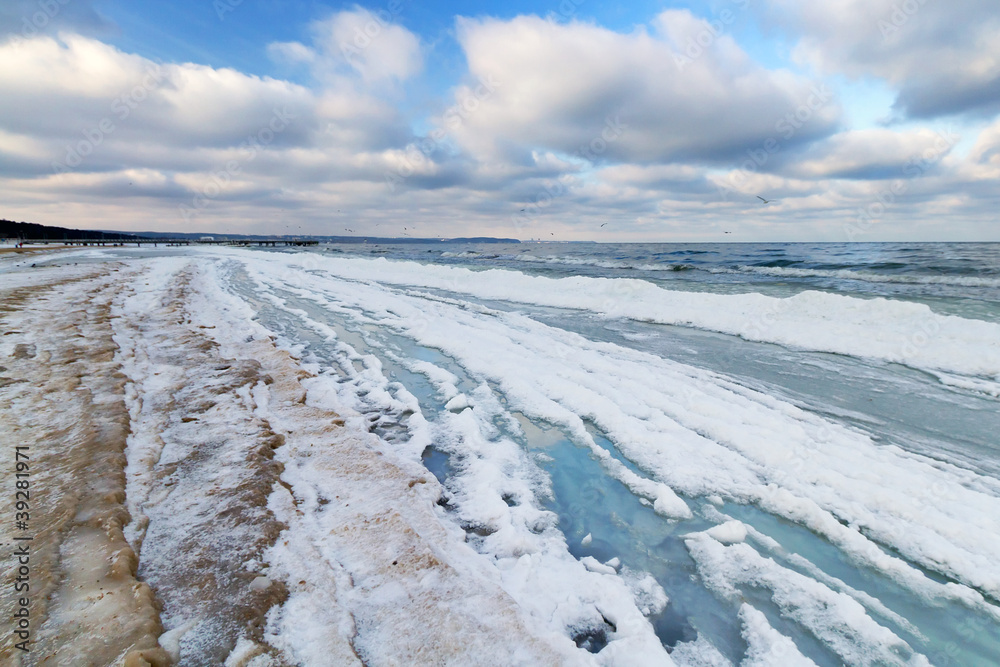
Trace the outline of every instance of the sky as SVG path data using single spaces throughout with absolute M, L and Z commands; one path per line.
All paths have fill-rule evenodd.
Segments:
M 448 1 L 390 0 L 362 4 L 293 0 L 0 0 L 0 218 L 85 229 L 219 233 L 448 237 L 477 236 L 604 242 L 820 241 L 1000 241 L 1000 11 L 995 0 L 736 0 L 610 3 L 593 0 L 516 0 L 493 7 Z

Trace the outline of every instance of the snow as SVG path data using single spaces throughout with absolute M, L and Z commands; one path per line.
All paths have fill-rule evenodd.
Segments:
M 1000 596 L 1000 566 L 991 554 L 1000 553 L 1000 501 L 996 482 L 886 446 L 876 446 L 869 438 L 712 373 L 551 328 L 514 313 L 459 308 L 441 299 L 424 299 L 372 284 L 345 282 L 317 269 L 304 274 L 298 267 L 304 260 L 295 255 L 242 260 L 261 284 L 279 285 L 321 306 L 367 323 L 392 328 L 459 361 L 465 368 L 497 384 L 513 409 L 563 427 L 579 445 L 589 447 L 611 474 L 669 516 L 691 516 L 682 496 L 717 496 L 758 506 L 810 528 L 838 545 L 852 560 L 881 571 L 926 599 L 956 600 L 987 610 L 981 591 Z M 395 280 L 398 272 L 419 283 L 422 275 L 437 276 L 444 268 L 366 262 L 361 267 L 380 270 L 379 279 Z M 585 419 L 597 425 L 628 458 L 640 465 L 649 477 L 635 473 L 595 442 L 586 427 Z M 958 580 L 959 584 L 940 584 L 899 558 L 886 554 L 871 539 L 890 544 L 908 559 Z M 336 260 L 332 265 L 339 274 L 362 260 Z
M 63 264 L 29 270 L 0 264 L 10 290 L 40 285 L 52 274 L 75 280 L 106 271 L 116 364 L 129 425 L 124 474 L 129 523 L 123 533 L 139 558 L 139 571 L 163 599 L 161 647 L 176 660 L 210 660 L 232 667 L 267 667 L 278 664 L 454 664 L 707 665 L 811 665 L 822 654 L 848 664 L 929 665 L 917 645 L 930 641 L 904 613 L 910 604 L 965 613 L 994 626 L 1000 617 L 1000 481 L 878 441 L 867 433 L 726 376 L 635 349 L 595 340 L 457 296 L 590 311 L 598 315 L 698 327 L 804 349 L 836 352 L 933 370 L 940 383 L 994 398 L 1000 382 L 1000 326 L 936 314 L 919 304 L 806 292 L 790 298 L 672 292 L 641 281 L 534 277 L 511 271 L 475 271 L 422 264 L 216 248 L 184 250 L 189 256 L 118 260 L 119 271 Z M 653 555 L 672 544 L 691 564 L 691 574 L 732 617 L 730 641 L 707 629 L 667 650 L 650 620 L 678 602 L 660 571 L 637 569 L 601 527 L 568 534 L 551 505 L 554 487 L 544 465 L 553 459 L 526 446 L 531 422 L 556 429 L 656 515 L 658 541 L 641 545 Z M 778 540 L 781 528 L 760 528 L 742 506 L 801 530 L 836 555 L 825 560 Z M 220 621 L 235 599 L 260 623 L 253 627 Z M 448 460 L 440 482 L 423 463 L 429 451 Z M 1 342 L 0 355 L 21 355 L 24 342 L 14 334 Z M 870 576 L 897 587 L 884 601 L 866 581 Z M 204 562 L 205 580 L 186 580 L 193 561 Z M 865 574 L 854 579 L 831 575 L 849 567 Z
M 710 529 L 705 533 L 721 543 L 727 545 L 743 542 L 746 538 L 747 534 L 747 528 L 741 521 L 731 520 Z
M 702 328 L 740 336 L 748 340 L 775 343 L 806 350 L 824 351 L 1000 380 L 1000 324 L 936 314 L 927 305 L 881 298 L 865 299 L 809 290 L 785 299 L 751 293 L 735 295 L 671 291 L 642 280 L 577 277 L 555 279 L 496 269 L 477 271 L 455 267 L 424 265 L 414 262 L 344 258 L 302 254 L 263 260 L 359 281 L 368 281 L 375 275 L 380 283 L 440 289 L 481 298 L 585 310 L 613 317 Z
M 741 663 L 741 667 L 770 667 L 776 665 L 784 667 L 815 667 L 815 662 L 803 655 L 791 639 L 774 630 L 763 613 L 745 602 L 740 607 L 739 615 L 743 625 L 743 636 L 749 646 L 745 660 Z
M 833 591 L 821 583 L 782 567 L 769 558 L 763 557 L 748 544 L 724 545 L 703 533 L 687 537 L 686 543 L 707 585 L 723 597 L 739 599 L 743 587 L 761 588 L 769 592 L 771 601 L 780 608 L 782 615 L 806 627 L 836 653 L 847 664 L 930 665 L 925 656 L 915 653 L 909 645 L 889 630 L 875 622 L 858 602 L 845 594 Z
M 492 424 L 501 408 L 487 388 L 479 387 L 466 396 L 467 410 L 443 413 L 434 426 L 423 419 L 412 396 L 386 379 L 376 358 L 358 354 L 339 341 L 335 348 L 361 362 L 360 369 L 339 364 L 348 377 L 335 373 L 302 378 L 304 405 L 290 414 L 273 395 L 290 371 L 271 371 L 275 383 L 253 389 L 254 411 L 286 438 L 277 455 L 296 502 L 277 487 L 268 506 L 290 527 L 269 552 L 270 575 L 287 581 L 290 600 L 269 615 L 268 639 L 294 659 L 310 664 L 338 649 L 306 640 L 333 626 L 366 658 L 376 663 L 397 660 L 402 636 L 411 637 L 408 655 L 453 655 L 465 664 L 489 664 L 498 659 L 497 648 L 487 648 L 487 637 L 518 635 L 522 641 L 505 647 L 514 663 L 535 664 L 567 660 L 580 664 L 643 663 L 669 664 L 669 658 L 636 603 L 632 592 L 613 568 L 597 563 L 603 571 L 596 573 L 571 556 L 550 515 L 533 505 L 543 480 L 533 461 L 514 442 L 498 437 Z M 449 492 L 462 526 L 442 524 L 435 503 L 443 492 L 418 461 L 423 447 L 410 442 L 395 450 L 368 432 L 368 422 L 356 410 L 378 406 L 386 413 L 412 411 L 407 424 L 418 444 L 432 441 L 441 448 L 460 447 L 465 460 Z M 194 319 L 214 322 L 212 333 L 225 350 L 245 347 L 248 333 L 258 340 L 268 337 L 241 300 L 220 290 L 225 274 L 207 268 L 199 284 L 205 296 Z M 310 435 L 308 424 L 327 423 L 338 416 L 352 434 L 349 456 Z M 573 635 L 605 626 L 606 618 L 616 627 L 606 648 L 594 656 L 574 646 Z M 448 645 L 435 637 L 420 638 L 425 618 L 434 618 L 444 626 L 475 622 Z M 426 363 L 417 365 L 448 394 L 456 378 Z M 361 533 L 345 524 L 346 518 L 377 512 L 371 506 L 384 507 Z M 437 563 L 428 572 L 419 566 L 406 576 L 410 563 Z M 218 314 L 220 304 L 232 320 L 227 324 Z M 415 527 L 399 534 L 400 521 Z M 400 487 L 409 498 L 399 503 Z M 476 610 L 491 609 L 488 618 Z M 392 531 L 376 532 L 376 524 Z M 256 354 L 268 369 L 265 355 Z M 503 497 L 516 499 L 510 507 Z

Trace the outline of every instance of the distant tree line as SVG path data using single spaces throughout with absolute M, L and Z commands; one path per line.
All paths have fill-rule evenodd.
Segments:
M 0 218 L 0 238 L 13 239 L 53 240 L 53 241 L 74 239 L 87 240 L 98 240 L 123 241 L 140 239 L 145 237 L 128 234 L 88 230 L 78 230 L 59 227 L 47 226 L 24 222 L 16 222 Z

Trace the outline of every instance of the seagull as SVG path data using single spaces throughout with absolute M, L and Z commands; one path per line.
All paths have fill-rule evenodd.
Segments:
M 724 231 L 724 234 L 730 234 L 733 232 L 728 231 Z
M 602 224 L 601 223 L 600 227 L 603 227 L 607 225 L 608 223 L 606 222 Z
M 771 203 L 777 200 L 768 200 L 762 197 L 758 196 L 756 197 L 761 200 L 764 204 L 768 204 Z

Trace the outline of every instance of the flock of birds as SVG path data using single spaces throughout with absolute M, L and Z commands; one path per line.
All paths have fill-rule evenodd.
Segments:
M 759 195 L 755 196 L 761 201 L 763 205 L 768 205 L 776 202 L 779 200 L 771 199 L 767 199 Z M 409 227 L 403 227 L 403 236 L 412 236 L 409 232 Z M 345 227 L 343 231 L 350 233 L 357 233 L 353 229 Z M 604 222 L 598 227 L 603 228 L 609 224 L 609 222 Z M 380 226 L 385 223 L 375 223 L 376 227 Z M 724 231 L 723 234 L 731 234 L 731 231 Z M 554 232 L 550 232 L 551 237 L 555 235 Z M 525 212 L 525 207 L 519 210 Z M 286 227 L 290 226 L 286 222 Z M 341 212 L 338 208 L 337 213 Z

